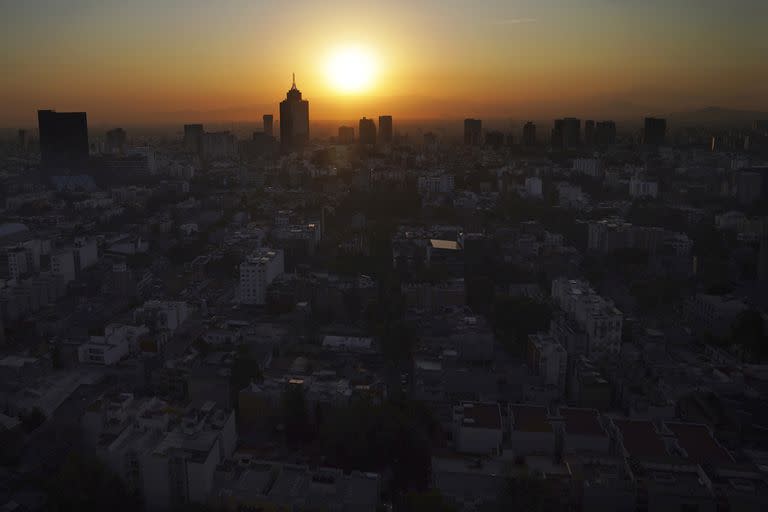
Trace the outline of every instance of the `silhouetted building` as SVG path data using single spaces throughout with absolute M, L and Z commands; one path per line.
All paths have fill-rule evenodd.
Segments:
M 482 120 L 469 118 L 464 120 L 464 145 L 479 146 L 482 142 Z
M 353 127 L 349 126 L 340 126 L 338 129 L 338 135 L 337 142 L 340 144 L 353 144 L 355 139 L 355 132 Z
M 589 146 L 593 146 L 595 143 L 595 120 L 586 120 L 585 123 L 584 137 L 584 141 L 585 145 Z
M 562 146 L 565 149 L 570 149 L 578 147 L 581 143 L 581 120 L 574 118 L 563 118 L 562 141 L 563 139 Z
M 106 133 L 105 142 L 105 152 L 111 154 L 122 154 L 124 153 L 127 140 L 127 133 L 121 128 L 117 128 L 110 130 Z
M 595 128 L 595 144 L 599 146 L 606 146 L 615 144 L 616 140 L 616 124 L 612 121 L 603 121 L 601 122 L 597 122 Z
M 52 110 L 39 110 L 38 114 L 41 160 L 42 167 L 48 169 L 75 169 L 86 164 L 89 156 L 87 117 L 85 112 L 58 113 Z
M 551 144 L 554 148 L 567 150 L 577 148 L 580 144 L 580 139 L 581 123 L 579 119 L 573 118 L 565 118 L 561 119 L 556 119 L 552 131 Z
M 375 145 L 376 143 L 377 133 L 376 126 L 373 120 L 363 117 L 359 122 L 359 127 L 358 131 L 360 144 L 365 145 Z
M 379 132 L 378 134 L 379 142 L 385 144 L 391 144 L 393 139 L 393 129 L 392 116 L 388 115 L 379 116 L 379 126 L 378 128 Z
M 527 122 L 523 128 L 522 142 L 524 146 L 531 147 L 536 145 L 536 125 L 532 122 Z
M 292 85 L 285 98 L 280 104 L 280 139 L 282 151 L 293 151 L 301 148 L 309 142 L 309 104 L 307 100 L 303 100 L 301 92 L 297 89 L 294 75 Z
M 264 114 L 263 117 L 263 132 L 267 135 L 271 137 L 274 133 L 274 122 L 272 114 Z
M 236 145 L 235 136 L 228 131 L 221 132 L 214 132 L 204 133 L 202 137 L 202 155 L 205 159 L 209 160 L 226 159 L 236 157 Z
M 666 134 L 666 119 L 654 118 L 645 118 L 644 123 L 644 128 L 643 143 L 646 145 L 657 146 L 665 144 Z
M 485 145 L 497 149 L 503 146 L 505 138 L 503 133 L 499 131 L 491 131 L 486 133 L 485 140 Z
M 184 144 L 185 148 L 188 152 L 199 153 L 202 147 L 202 138 L 204 131 L 203 124 L 184 124 Z
M 17 143 L 20 150 L 26 150 L 27 144 L 27 131 L 24 129 L 20 129 L 18 130 L 17 139 Z

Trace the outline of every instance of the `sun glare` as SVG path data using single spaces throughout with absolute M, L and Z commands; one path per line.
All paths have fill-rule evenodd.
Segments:
M 371 86 L 376 73 L 376 65 L 374 57 L 370 51 L 357 47 L 344 47 L 331 52 L 327 62 L 327 76 L 332 87 L 338 91 L 346 93 L 356 93 L 368 90 Z

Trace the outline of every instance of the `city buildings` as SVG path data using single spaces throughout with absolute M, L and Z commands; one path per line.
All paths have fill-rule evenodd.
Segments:
M 378 135 L 378 139 L 380 143 L 385 144 L 391 144 L 393 140 L 393 130 L 392 115 L 383 115 L 379 116 Z
M 666 140 L 666 134 L 667 126 L 666 119 L 648 117 L 644 119 L 643 138 L 643 143 L 650 146 L 659 146 L 664 144 Z
M 374 120 L 364 117 L 360 119 L 358 128 L 359 138 L 359 143 L 363 145 L 375 146 L 377 139 L 377 129 Z
M 467 146 L 478 146 L 482 144 L 482 120 L 469 118 L 464 120 L 464 144 Z
M 305 146 L 309 141 L 309 101 L 302 99 L 302 94 L 297 88 L 294 76 L 292 85 L 286 96 L 286 99 L 280 102 L 280 139 L 281 147 L 285 153 L 298 150 Z
M 274 135 L 273 131 L 274 123 L 273 114 L 263 114 L 263 133 L 267 136 L 271 137 Z
M 536 125 L 532 122 L 528 121 L 530 122 L 526 122 L 523 128 L 522 142 L 523 146 L 530 147 L 535 146 L 537 142 L 536 133 Z
M 40 140 L 41 166 L 48 170 L 65 170 L 76 173 L 82 171 L 88 160 L 89 154 L 89 146 L 87 117 L 85 112 L 72 112 L 60 113 L 53 110 L 38 110 L 38 124 Z
M 274 279 L 283 273 L 284 267 L 284 256 L 282 250 L 259 249 L 247 257 L 240 267 L 240 277 L 239 300 L 241 304 L 265 305 L 267 287 Z

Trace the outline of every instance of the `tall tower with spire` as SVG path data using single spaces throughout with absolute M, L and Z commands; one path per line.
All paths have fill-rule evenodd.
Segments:
M 302 99 L 302 93 L 297 89 L 295 78 L 295 74 L 293 74 L 292 85 L 285 98 L 280 104 L 280 137 L 281 149 L 285 152 L 289 152 L 299 150 L 309 142 L 309 104 L 307 100 Z

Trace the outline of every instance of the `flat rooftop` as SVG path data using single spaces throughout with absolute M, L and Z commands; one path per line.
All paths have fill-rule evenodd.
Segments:
M 552 427 L 548 420 L 548 411 L 546 407 L 529 405 L 512 405 L 511 408 L 514 419 L 514 430 L 525 432 L 552 432 Z
M 559 409 L 559 415 L 563 418 L 565 426 L 565 432 L 571 434 L 607 437 L 607 433 L 599 421 L 599 415 L 598 411 L 591 409 L 571 408 L 563 407 Z
M 622 444 L 629 455 L 643 457 L 664 457 L 668 455 L 664 442 L 656 430 L 652 422 L 645 420 L 614 419 L 613 422 L 620 431 L 622 438 Z
M 666 425 L 675 435 L 680 446 L 685 450 L 690 460 L 699 463 L 731 464 L 735 461 L 728 451 L 718 444 L 707 427 L 699 424 L 671 423 L 666 423 Z
M 474 428 L 501 429 L 501 413 L 498 404 L 471 402 L 473 403 L 465 403 L 460 406 L 463 412 L 463 418 L 462 422 L 465 426 Z

